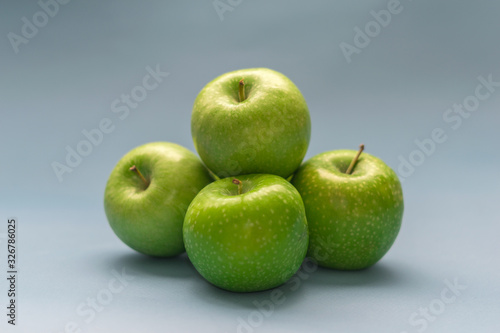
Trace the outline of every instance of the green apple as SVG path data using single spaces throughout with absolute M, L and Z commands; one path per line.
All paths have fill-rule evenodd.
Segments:
M 183 228 L 183 235 L 187 253 L 196 270 L 207 280 L 216 286 L 230 291 L 241 292 L 261 291 L 275 287 L 285 282 L 298 270 L 306 255 L 308 244 L 308 230 L 303 202 L 298 192 L 289 182 L 275 175 L 253 174 L 219 180 L 207 186 L 195 197 L 187 211 Z
M 404 207 L 401 184 L 395 172 L 380 159 L 365 153 L 361 154 L 364 147 L 362 144 L 360 151 L 340 150 L 322 153 L 310 159 L 303 164 L 294 176 L 292 182 L 302 196 L 306 210 L 310 235 L 308 255 L 315 259 L 320 266 L 344 270 L 354 270 L 369 267 L 381 259 L 391 247 L 400 229 Z
M 306 153 L 310 139 L 311 125 L 309 112 L 304 98 L 294 83 L 281 73 L 265 68 L 255 68 L 234 71 L 219 76 L 205 86 L 197 96 L 192 110 L 191 129 L 195 147 L 206 166 L 221 178 L 243 174 L 261 173 L 278 175 L 287 178 L 299 167 Z
M 212 181 L 208 171 L 195 154 L 183 147 L 173 143 L 163 142 L 154 142 L 137 147 L 125 155 L 117 164 L 111 173 L 105 189 L 104 202 L 105 213 L 112 229 L 123 242 L 133 249 L 147 255 L 163 257 L 174 256 L 184 252 L 184 246 L 182 236 L 182 226 L 186 210 L 193 199 L 201 189 Z

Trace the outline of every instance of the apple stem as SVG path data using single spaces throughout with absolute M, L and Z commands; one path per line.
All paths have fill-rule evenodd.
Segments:
M 233 184 L 239 185 L 238 186 L 238 194 L 241 195 L 242 193 L 242 182 L 239 180 L 235 178 L 232 180 Z
M 244 88 L 245 84 L 243 79 L 242 78 L 239 82 L 239 91 L 238 89 L 239 95 L 239 101 L 242 102 L 246 99 L 245 94 L 245 90 Z
M 135 172 L 136 172 L 138 176 L 139 176 L 146 186 L 146 187 L 149 186 L 149 183 L 139 170 L 134 164 L 133 166 L 128 169 Z
M 346 172 L 346 174 L 351 174 L 353 170 L 356 163 L 364 149 L 364 144 L 361 144 L 359 147 L 359 149 L 356 155 L 351 162 Z
M 219 178 L 214 172 L 207 168 L 208 171 L 211 177 L 215 180 L 220 180 L 220 176 Z

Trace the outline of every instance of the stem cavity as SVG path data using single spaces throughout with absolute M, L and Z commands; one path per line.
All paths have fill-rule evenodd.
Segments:
M 146 189 L 149 185 L 150 184 L 148 180 L 146 179 L 135 165 L 134 165 L 128 169 L 136 173 L 139 177 L 144 183 L 146 187 Z
M 351 174 L 353 170 L 355 165 L 364 149 L 364 144 L 361 144 L 359 147 L 359 149 L 356 155 L 351 162 L 346 172 L 346 174 Z

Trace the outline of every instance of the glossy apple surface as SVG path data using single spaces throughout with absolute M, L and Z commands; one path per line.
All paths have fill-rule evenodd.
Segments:
M 266 290 L 277 286 L 287 281 L 299 268 L 306 254 L 308 245 L 308 231 L 303 202 L 299 194 L 291 184 L 282 178 L 274 175 L 257 174 L 259 175 L 243 175 L 238 177 L 242 184 L 241 194 L 238 193 L 238 186 L 233 183 L 231 178 L 219 180 L 205 187 L 192 202 L 186 214 L 183 231 L 187 254 L 196 269 L 206 280 L 219 287 L 230 291 L 243 292 Z
M 193 199 L 201 189 L 212 181 L 208 172 L 197 156 L 187 149 L 176 144 L 165 142 L 154 142 L 137 147 L 125 155 L 117 164 L 111 173 L 105 189 L 104 202 L 105 212 L 111 227 L 117 236 L 126 244 L 133 249 L 144 254 L 163 257 L 174 256 L 184 252 L 184 246 L 182 238 L 182 226 L 186 210 Z M 146 181 L 145 183 L 137 173 L 130 169 L 134 165 Z
M 195 100 L 192 112 L 191 129 L 195 147 L 206 166 L 221 178 L 243 174 L 261 173 L 274 174 L 287 178 L 299 167 L 306 153 L 310 139 L 311 125 L 309 112 L 304 98 L 294 83 L 281 73 L 265 68 L 254 68 L 230 72 L 217 77 L 203 88 Z M 244 83 L 244 91 L 245 99 L 241 101 L 239 94 L 239 83 L 242 79 Z
M 393 170 L 381 160 L 369 154 L 362 153 L 351 174 L 346 174 L 346 170 L 356 154 L 355 150 L 337 150 L 320 154 L 305 162 L 296 173 L 292 182 L 303 198 L 310 232 L 310 242 L 308 255 L 316 259 L 321 266 L 343 270 L 353 270 L 369 267 L 381 259 L 391 247 L 400 229 L 404 207 L 401 184 Z

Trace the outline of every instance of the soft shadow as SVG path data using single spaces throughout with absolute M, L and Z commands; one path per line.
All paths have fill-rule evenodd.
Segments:
M 293 304 L 296 300 L 300 300 L 304 288 L 302 281 L 299 286 L 291 282 L 298 280 L 293 278 L 286 283 L 273 289 L 258 292 L 242 293 L 232 292 L 221 289 L 213 285 L 207 281 L 199 274 L 191 263 L 186 253 L 180 255 L 172 258 L 158 258 L 146 256 L 138 253 L 132 252 L 116 256 L 102 262 L 107 267 L 124 267 L 134 275 L 151 276 L 170 278 L 188 279 L 192 282 L 191 292 L 196 294 L 200 301 L 205 302 L 211 305 L 226 307 L 235 307 L 255 309 L 256 303 L 260 304 L 271 299 L 271 294 L 275 289 L 273 296 L 279 295 L 278 299 L 283 301 L 279 308 L 284 308 Z
M 199 296 L 200 300 L 215 306 L 254 309 L 260 305 L 263 306 L 270 303 L 279 304 L 279 309 L 285 309 L 293 305 L 303 297 L 305 287 L 304 283 L 295 276 L 285 283 L 274 288 L 264 291 L 240 293 L 227 291 L 219 288 L 203 280 L 204 279 L 197 273 L 198 278 L 205 283 L 197 283 L 194 287 L 195 293 Z
M 282 285 L 272 289 L 264 291 L 247 293 L 239 293 L 223 290 L 209 283 L 199 274 L 191 263 L 186 253 L 172 258 L 157 258 L 131 252 L 119 256 L 115 256 L 106 263 L 107 267 L 124 267 L 138 275 L 145 275 L 169 278 L 189 279 L 191 284 L 191 292 L 196 294 L 199 300 L 209 305 L 224 308 L 240 308 L 254 310 L 267 304 L 273 303 L 281 311 L 293 306 L 302 301 L 305 294 L 317 288 L 327 288 L 331 289 L 357 287 L 374 287 L 399 286 L 408 284 L 408 281 L 418 279 L 419 274 L 411 270 L 411 267 L 379 263 L 369 268 L 356 271 L 341 271 L 319 267 L 310 261 L 304 264 L 292 278 Z
M 185 279 L 197 276 L 197 273 L 188 258 L 186 253 L 170 258 L 160 258 L 152 257 L 137 253 L 132 252 L 113 258 L 112 266 L 117 267 L 126 267 L 135 272 L 142 275 L 146 275 Z
M 276 288 L 264 291 L 247 293 L 238 293 L 226 291 L 216 287 L 206 282 L 203 286 L 199 286 L 196 291 L 197 295 L 200 297 L 200 301 L 204 301 L 212 305 L 226 307 L 232 307 L 254 309 L 260 304 L 273 302 L 272 292 L 278 293 L 280 303 L 279 308 L 282 309 L 293 305 L 298 300 L 300 300 L 303 289 L 303 287 L 293 291 L 288 288 L 286 284 Z
M 351 287 L 368 286 L 373 287 L 394 286 L 404 284 L 410 277 L 407 271 L 395 267 L 384 263 L 377 263 L 375 265 L 365 269 L 353 271 L 344 271 L 318 267 L 316 271 L 312 273 L 310 278 L 307 283 L 318 285 L 326 285 L 334 287 Z

